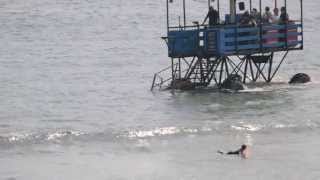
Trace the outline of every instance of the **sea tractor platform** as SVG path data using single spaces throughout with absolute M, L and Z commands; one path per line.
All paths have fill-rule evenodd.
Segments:
M 184 25 L 175 26 L 169 26 L 169 1 L 167 0 L 167 36 L 163 38 L 168 46 L 168 56 L 171 60 L 170 66 L 154 74 L 151 90 L 157 88 L 164 89 L 168 88 L 177 89 L 186 89 L 203 88 L 211 85 L 220 88 L 223 81 L 232 76 L 236 75 L 241 78 L 242 83 L 254 82 L 258 81 L 271 82 L 290 51 L 299 50 L 303 50 L 303 28 L 302 5 L 302 0 L 300 0 L 300 20 L 290 20 L 285 23 L 263 23 L 261 19 L 262 13 L 261 0 L 259 4 L 260 8 L 260 22 L 254 26 L 242 25 L 239 22 L 241 15 L 237 13 L 236 0 L 230 0 L 230 14 L 226 14 L 223 20 L 219 19 L 220 24 L 211 25 L 205 24 L 201 25 L 197 22 L 193 22 L 193 25 L 187 27 L 185 17 L 185 0 L 183 0 Z M 288 6 L 286 0 L 284 0 L 284 7 Z M 252 9 L 251 0 L 250 1 L 250 13 Z M 210 7 L 210 1 L 208 1 L 208 7 Z M 219 10 L 219 1 L 217 1 Z

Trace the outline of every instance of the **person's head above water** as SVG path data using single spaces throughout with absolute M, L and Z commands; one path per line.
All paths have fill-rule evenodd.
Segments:
M 243 144 L 241 147 L 241 151 L 244 151 L 247 147 L 247 145 Z
M 248 145 L 243 144 L 240 149 L 240 153 L 241 157 L 246 159 L 250 157 L 250 150 L 248 146 Z

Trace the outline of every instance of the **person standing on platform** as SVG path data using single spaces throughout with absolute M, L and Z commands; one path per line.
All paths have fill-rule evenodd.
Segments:
M 274 8 L 273 10 L 272 23 L 278 23 L 279 21 L 279 9 L 278 8 Z
M 270 13 L 270 9 L 267 5 L 267 7 L 265 7 L 265 11 L 262 17 L 262 22 L 265 23 L 271 23 L 272 21 L 272 16 L 273 16 L 271 12 Z
M 209 10 L 202 24 L 204 24 L 207 20 L 208 18 L 209 20 L 209 26 L 211 27 L 218 24 L 219 16 L 219 15 L 218 11 L 213 8 L 213 6 L 210 6 Z
M 257 10 L 256 8 L 253 8 L 250 14 L 254 19 L 257 23 L 258 22 L 260 21 L 260 14 Z
M 280 24 L 284 24 L 288 23 L 289 19 L 289 16 L 287 12 L 286 13 L 286 8 L 285 7 L 281 7 L 281 12 L 280 16 L 279 21 Z

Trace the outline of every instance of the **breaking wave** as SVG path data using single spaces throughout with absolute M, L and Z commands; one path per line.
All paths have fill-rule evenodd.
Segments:
M 146 137 L 163 136 L 173 135 L 182 134 L 194 134 L 204 132 L 208 132 L 212 131 L 212 129 L 208 127 L 196 128 L 186 128 L 168 127 L 165 127 L 161 128 L 156 128 L 152 130 L 135 130 L 131 131 L 124 135 L 125 136 L 131 138 L 142 138 Z
M 18 144 L 21 143 L 31 143 L 52 142 L 56 142 L 58 143 L 69 138 L 80 136 L 86 134 L 84 133 L 79 131 L 63 130 L 59 130 L 54 132 L 48 133 L 19 133 L 17 132 L 11 133 L 4 135 L 0 135 L 0 143 Z
M 166 127 L 162 127 L 150 129 L 134 129 L 121 132 L 112 132 L 108 131 L 96 132 L 91 132 L 91 133 L 74 130 L 58 130 L 50 132 L 40 133 L 42 132 L 34 133 L 19 133 L 17 132 L 0 135 L 0 145 L 28 145 L 39 144 L 54 143 L 61 144 L 65 143 L 86 142 L 91 142 L 95 141 L 102 142 L 112 141 L 116 139 L 121 140 L 141 139 L 150 138 L 179 136 L 192 135 L 199 135 L 220 134 L 236 132 L 255 133 L 272 131 L 276 131 L 297 130 L 295 129 L 303 130 L 318 129 L 320 125 L 319 123 L 309 121 L 302 123 L 298 124 L 288 123 L 278 123 L 266 125 L 267 124 L 241 123 L 243 122 L 236 123 L 231 125 L 223 122 L 209 126 L 201 127 L 178 127 L 172 126 Z

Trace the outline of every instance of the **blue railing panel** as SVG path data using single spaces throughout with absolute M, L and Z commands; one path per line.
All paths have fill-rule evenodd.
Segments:
M 282 30 L 286 29 L 286 25 L 288 29 L 292 29 L 296 28 L 301 27 L 301 24 L 289 24 L 285 25 L 273 24 L 269 25 L 268 23 L 268 25 L 264 25 L 262 26 L 262 30 L 279 30 L 283 29 Z
M 168 34 L 168 42 L 169 56 L 172 57 L 185 57 L 197 55 L 199 42 L 198 35 L 198 30 L 182 30 L 180 31 L 170 31 Z
M 286 36 L 286 34 L 287 33 L 281 33 L 277 32 L 273 34 L 269 34 L 267 33 L 262 36 L 263 39 L 276 38 L 285 38 L 287 36 L 290 37 L 288 36 L 297 37 L 303 34 L 300 32 L 288 32 Z
M 302 41 L 298 41 L 300 35 L 301 37 L 303 32 L 299 32 L 298 27 L 300 27 L 300 24 L 295 24 L 281 25 L 276 24 L 272 25 L 262 25 L 262 36 L 260 36 L 260 27 L 229 27 L 222 30 L 221 36 L 223 36 L 223 42 L 221 42 L 220 54 L 228 54 L 232 53 L 236 54 L 240 51 L 246 51 L 250 52 L 254 51 L 258 52 L 267 50 L 271 48 L 290 48 L 298 45 L 302 45 Z
M 233 25 L 220 25 L 212 28 L 206 27 L 199 27 L 196 29 L 189 29 L 171 30 L 168 34 L 168 41 L 169 57 L 187 57 L 194 56 L 211 57 L 225 55 L 237 55 L 243 53 L 254 53 L 274 51 L 285 51 L 294 48 L 303 48 L 303 33 L 301 24 L 290 24 L 286 25 L 272 24 L 273 25 L 268 24 L 261 27 L 244 27 Z
M 286 42 L 280 42 L 269 44 L 263 44 L 263 48 L 273 48 L 286 47 L 286 46 L 290 47 L 299 45 L 303 42 L 301 41 L 290 41 L 292 42 L 287 42 L 287 45 Z
M 227 34 L 231 33 L 229 34 L 235 34 L 237 31 L 237 33 L 241 33 L 245 32 L 250 33 L 252 32 L 255 33 L 253 32 L 257 33 L 259 32 L 259 28 L 255 27 L 240 27 L 242 26 L 239 27 L 235 28 L 237 27 L 228 28 L 224 29 L 225 33 Z
M 230 51 L 243 50 L 257 49 L 261 47 L 260 46 L 259 44 L 251 44 L 247 45 L 238 45 L 237 49 L 236 46 L 228 46 L 224 49 L 227 51 Z
M 259 40 L 260 36 L 258 35 L 250 35 L 246 36 L 240 36 L 236 38 L 234 37 L 229 37 L 225 38 L 225 41 L 226 43 L 231 42 L 235 42 L 237 39 L 238 43 L 240 41 L 248 41 L 255 40 Z

